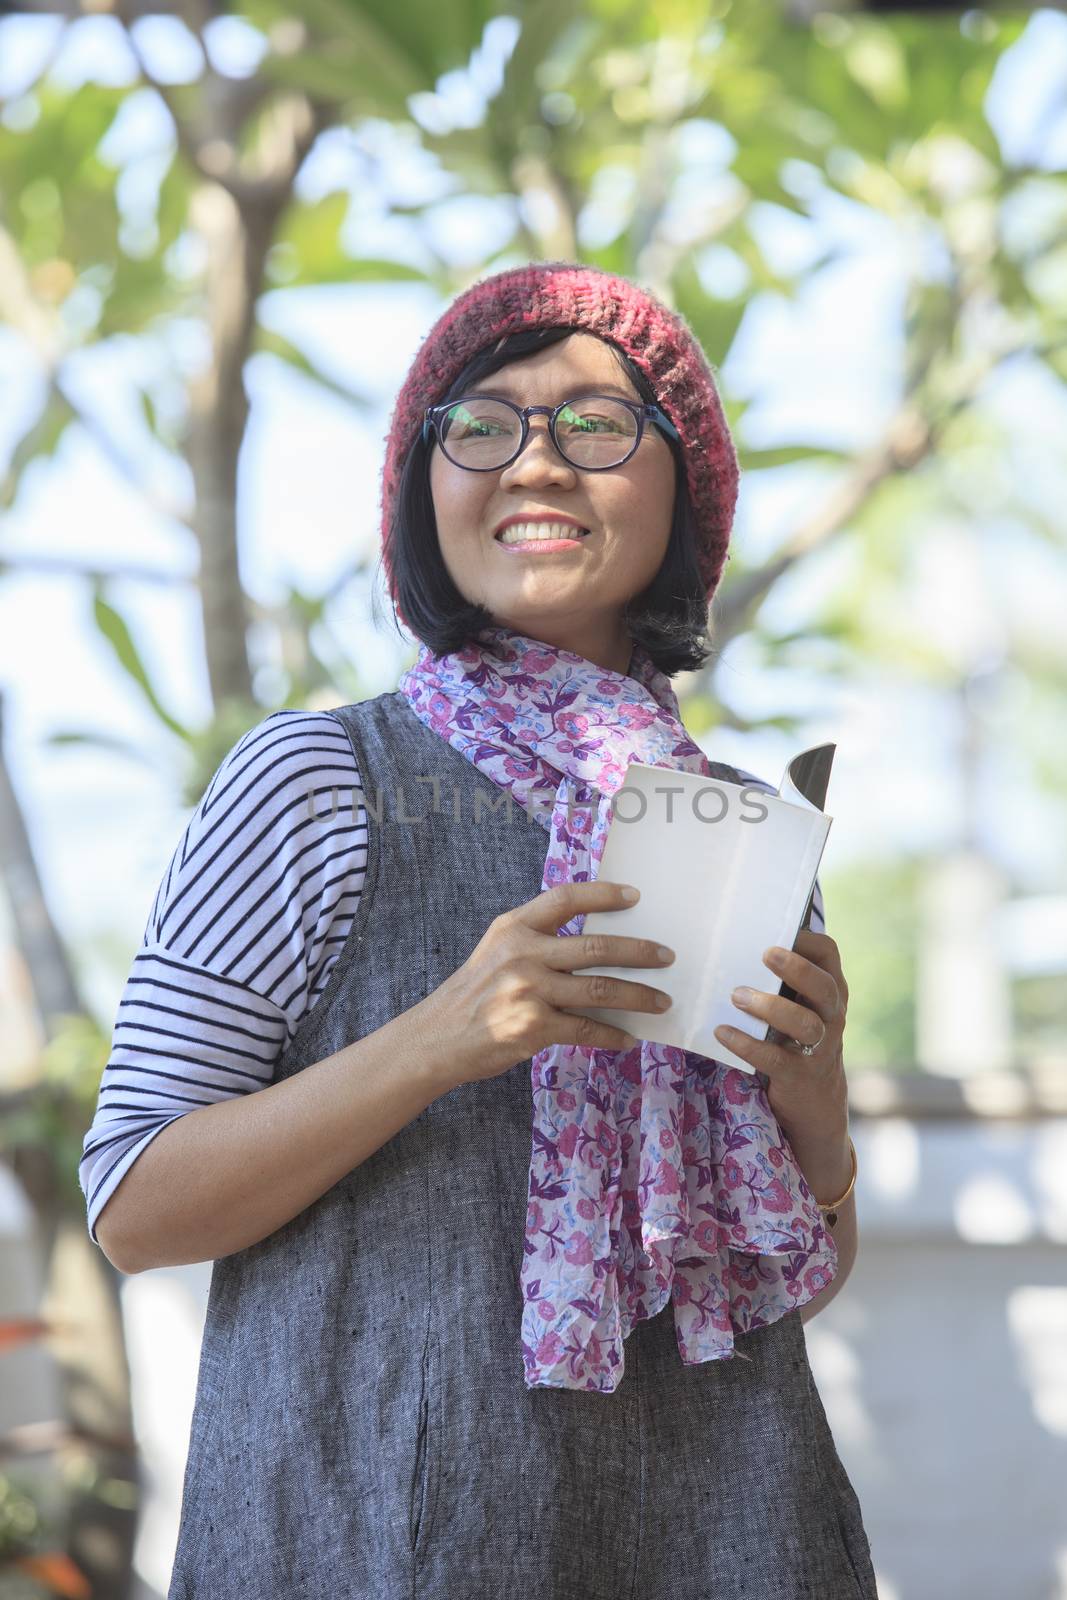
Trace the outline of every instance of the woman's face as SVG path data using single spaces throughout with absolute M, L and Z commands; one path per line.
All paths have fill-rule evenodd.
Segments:
M 467 600 L 485 605 L 498 625 L 576 653 L 610 670 L 626 674 L 633 646 L 622 618 L 623 605 L 652 581 L 664 558 L 671 528 L 675 490 L 674 459 L 660 430 L 647 421 L 640 446 L 626 463 L 605 472 L 587 472 L 566 462 L 551 443 L 546 414 L 532 417 L 527 445 L 511 464 L 496 471 L 470 472 L 449 461 L 435 442 L 430 459 L 430 482 L 441 552 L 450 577 Z M 642 402 L 607 343 L 584 331 L 501 368 L 467 392 L 492 392 L 519 405 L 555 405 L 585 392 L 615 392 Z M 533 521 L 551 520 L 556 513 L 574 519 L 590 532 L 578 542 L 559 549 L 526 551 L 502 547 L 495 535 L 503 519 L 518 515 Z

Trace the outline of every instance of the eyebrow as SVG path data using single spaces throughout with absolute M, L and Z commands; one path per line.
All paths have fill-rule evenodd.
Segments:
M 577 384 L 568 389 L 565 399 L 598 393 L 614 394 L 633 403 L 641 403 L 627 388 L 613 381 L 591 381 L 587 384 Z M 472 388 L 464 392 L 468 394 L 515 401 L 515 395 L 502 386 L 477 384 Z

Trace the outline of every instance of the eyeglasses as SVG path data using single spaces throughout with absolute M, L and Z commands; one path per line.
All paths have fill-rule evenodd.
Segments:
M 434 433 L 445 456 L 456 465 L 470 471 L 497 471 L 515 460 L 527 443 L 530 416 L 543 413 L 549 417 L 548 431 L 556 449 L 565 460 L 584 471 L 604 471 L 621 465 L 637 451 L 647 420 L 676 440 L 680 434 L 658 405 L 631 402 L 618 396 L 589 394 L 551 406 L 520 407 L 502 398 L 472 395 L 426 408 L 421 438 L 428 445 Z

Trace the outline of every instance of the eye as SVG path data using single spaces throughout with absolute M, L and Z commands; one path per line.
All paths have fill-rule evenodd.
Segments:
M 607 402 L 592 399 L 568 404 L 561 412 L 557 422 L 557 430 L 572 434 L 607 434 L 619 435 L 633 433 L 633 416 L 626 408 Z
M 500 431 L 498 426 L 483 419 L 470 419 L 462 422 L 458 428 L 454 428 L 450 431 L 458 438 L 476 436 L 492 436 Z

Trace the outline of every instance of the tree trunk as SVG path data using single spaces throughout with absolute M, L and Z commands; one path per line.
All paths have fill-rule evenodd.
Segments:
M 129 1593 L 138 1498 L 134 1489 L 126 1506 L 99 1497 L 92 1484 L 111 1478 L 137 1485 L 139 1464 L 132 1432 L 129 1373 L 119 1307 L 118 1275 L 100 1249 L 91 1242 L 83 1217 L 70 1217 L 57 1176 L 53 1151 L 44 1144 L 18 1143 L 10 1163 L 33 1208 L 35 1237 L 45 1291 L 43 1306 L 14 1308 L 17 1314 L 40 1315 L 63 1326 L 47 1347 L 56 1364 L 66 1430 L 78 1430 L 79 1439 L 62 1447 L 78 1454 L 89 1469 L 67 1492 L 68 1537 L 65 1549 L 91 1582 L 94 1600 L 117 1600 Z M 56 1037 L 63 1015 L 86 1013 L 63 942 L 48 909 L 20 803 L 4 756 L 3 699 L 0 695 L 0 882 L 7 896 L 19 951 L 31 980 L 34 1002 L 46 1040 Z M 20 1094 L 0 1096 L 0 1118 L 26 1100 L 26 1088 Z

